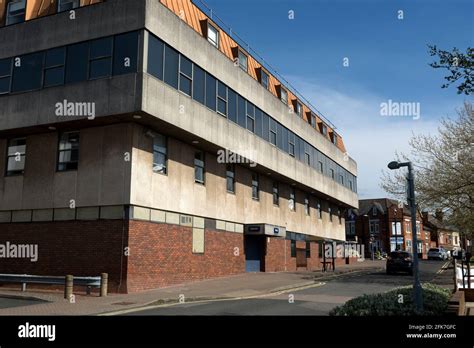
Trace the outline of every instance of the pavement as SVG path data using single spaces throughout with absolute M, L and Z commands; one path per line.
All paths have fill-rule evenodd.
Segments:
M 99 297 L 95 295 L 75 294 L 75 301 L 71 303 L 63 298 L 63 292 L 39 291 L 0 290 L 0 315 L 38 316 L 49 315 L 99 315 L 124 314 L 142 308 L 153 307 L 161 305 L 200 303 L 212 300 L 220 300 L 224 301 L 250 299 L 269 296 L 280 296 L 285 293 L 297 290 L 302 290 L 323 285 L 326 281 L 330 281 L 342 276 L 362 274 L 376 271 L 381 272 L 385 266 L 385 260 L 366 261 L 337 267 L 335 272 L 307 271 L 268 273 L 246 273 L 233 276 L 211 279 L 146 291 L 129 294 L 110 294 L 106 297 Z M 21 304 L 13 306 L 14 299 L 21 302 Z M 10 301 L 12 306 L 7 305 Z

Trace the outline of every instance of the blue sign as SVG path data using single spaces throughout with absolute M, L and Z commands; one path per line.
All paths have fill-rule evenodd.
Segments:
M 274 231 L 273 229 L 274 234 L 279 234 L 279 228 L 278 227 L 274 227 Z

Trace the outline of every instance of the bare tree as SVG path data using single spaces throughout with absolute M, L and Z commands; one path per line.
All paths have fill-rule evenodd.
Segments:
M 410 154 L 396 154 L 397 159 L 403 161 L 412 161 L 415 169 L 415 183 L 418 207 L 432 211 L 442 210 L 452 224 L 456 225 L 470 240 L 473 235 L 474 225 L 474 112 L 472 103 L 465 102 L 462 108 L 457 110 L 457 118 L 453 119 L 447 118 L 443 119 L 436 135 L 413 134 L 409 142 L 411 149 Z M 382 188 L 392 195 L 403 200 L 406 199 L 406 179 L 402 171 L 391 171 L 387 170 L 382 173 Z

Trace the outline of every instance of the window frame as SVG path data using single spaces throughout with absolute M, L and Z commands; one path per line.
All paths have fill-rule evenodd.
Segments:
M 318 219 L 321 219 L 321 221 L 323 216 L 322 213 L 322 204 L 321 200 L 318 200 L 317 205 L 317 209 L 318 213 L 317 216 L 318 214 Z
M 194 154 L 194 159 L 193 164 L 194 162 L 195 176 L 194 174 L 195 183 L 203 185 L 205 185 L 206 180 L 205 161 L 205 155 L 204 151 L 197 150 Z M 202 170 L 202 180 L 199 180 L 196 175 L 197 174 L 196 169 L 198 168 Z M 198 154 L 202 155 L 200 159 L 196 157 Z
M 24 175 L 26 162 L 27 144 L 27 138 L 25 137 L 19 137 L 17 138 L 13 138 L 7 139 L 6 149 L 5 172 L 5 177 L 19 176 Z M 21 159 L 22 157 L 23 159 L 23 168 L 20 170 L 9 170 L 9 159 L 17 157 L 19 155 Z M 24 153 L 22 153 L 18 151 L 10 155 L 9 150 L 9 149 L 14 146 L 10 144 L 14 141 L 18 141 L 20 140 L 24 140 L 24 144 L 25 148 Z
M 1 92 L 0 90 L 0 95 L 9 94 L 11 93 L 12 86 L 13 66 L 13 58 L 12 57 L 8 58 L 4 58 L 0 59 L 1 61 L 6 60 L 4 61 L 10 60 L 10 63 L 9 74 L 4 75 L 0 75 L 0 80 L 9 78 L 8 79 L 8 88 L 6 92 Z
M 57 13 L 60 13 L 73 10 L 80 7 L 80 0 L 58 0 L 57 3 Z M 73 4 L 77 3 L 77 5 L 72 7 L 72 8 L 61 10 L 61 7 L 62 5 L 70 4 L 73 3 Z M 67 3 L 63 4 L 60 3 L 64 1 Z
M 168 175 L 168 137 L 165 136 L 161 134 L 156 134 L 154 138 L 153 139 L 152 149 L 153 157 L 153 173 L 164 175 Z M 161 171 L 156 169 L 155 154 L 163 155 L 164 159 L 164 163 L 162 167 Z M 164 145 L 165 151 L 155 150 L 155 140 L 159 138 L 157 137 L 161 137 L 164 141 Z
M 235 175 L 235 164 L 227 164 L 226 167 L 226 189 L 227 193 L 236 194 Z M 230 190 L 229 188 L 229 184 L 231 185 Z
M 244 53 L 242 49 L 239 48 L 238 51 L 237 55 L 239 66 L 243 71 L 248 72 L 248 55 Z M 246 58 L 244 59 L 240 59 L 243 57 L 242 56 Z M 242 64 L 243 61 L 245 61 L 245 64 Z
M 26 16 L 26 14 L 27 0 L 15 0 L 8 2 L 5 11 L 5 26 L 8 26 L 17 24 L 25 22 Z M 11 5 L 17 3 L 23 3 L 24 5 L 22 11 L 17 14 L 13 15 L 11 15 L 10 11 L 10 7 Z M 11 23 L 9 23 L 9 19 L 18 17 L 22 16 L 20 21 L 16 21 Z M 17 10 L 20 11 L 22 10 Z
M 59 133 L 58 137 L 57 154 L 57 158 L 56 171 L 59 172 L 76 171 L 79 169 L 80 147 L 80 132 L 78 131 L 69 131 L 67 132 L 63 132 Z M 60 148 L 63 135 L 69 135 L 72 134 L 78 134 L 77 148 L 73 148 L 72 144 L 70 149 L 65 149 L 61 150 Z M 61 162 L 60 157 L 61 159 L 61 153 L 66 152 L 71 152 L 71 154 L 73 150 L 77 150 L 77 161 L 73 161 Z M 73 168 L 67 168 L 68 163 L 76 163 L 76 166 Z M 66 164 L 66 167 L 63 169 L 60 168 L 60 165 L 63 165 Z M 70 142 L 69 137 L 68 140 Z
M 259 175 L 256 173 L 252 173 L 252 199 L 258 201 L 260 200 L 260 196 L 259 191 L 260 191 L 259 184 Z
M 88 56 L 88 69 L 87 80 L 95 80 L 99 79 L 108 78 L 112 76 L 113 68 L 114 44 L 114 36 L 108 36 L 102 38 L 90 40 L 88 42 L 88 47 L 89 51 Z M 92 43 L 99 41 L 103 41 L 106 40 L 110 40 L 110 55 L 100 55 L 92 58 Z M 103 61 L 109 60 L 109 67 L 108 74 L 103 76 L 93 77 L 91 76 L 92 68 L 94 62 Z
M 182 54 L 179 54 L 178 78 L 178 91 L 192 98 L 193 94 L 193 75 L 194 71 L 193 62 Z M 183 59 L 188 60 L 191 66 L 191 76 L 189 76 L 186 72 L 182 71 L 182 61 Z M 190 87 L 190 94 L 189 94 L 185 91 L 182 90 L 181 82 L 182 84 L 182 79 L 187 79 L 185 80 L 189 81 Z
M 216 99 L 217 97 L 216 104 L 216 112 L 221 115 L 225 117 L 227 117 L 228 113 L 228 88 L 224 83 L 219 80 L 217 80 L 217 84 Z M 219 101 L 220 101 L 225 104 L 225 111 L 223 114 L 219 109 Z M 220 87 L 224 85 L 225 91 L 225 97 L 220 96 Z
M 290 204 L 289 205 L 290 211 L 295 212 L 296 212 L 296 192 L 294 188 L 292 187 L 291 187 L 288 201 L 293 203 L 293 205 L 291 207 Z
M 218 28 L 208 22 L 207 25 L 207 41 L 212 45 L 218 49 L 220 48 L 219 42 L 220 40 L 220 32 Z M 209 32 L 212 31 L 210 32 L 215 31 L 216 41 L 213 41 L 209 36 Z
M 281 85 L 280 88 L 280 100 L 286 105 L 288 105 L 288 91 L 284 88 Z
M 270 84 L 270 77 L 269 73 L 267 73 L 261 66 L 260 71 L 260 84 L 267 90 L 269 90 Z M 266 81 L 264 84 L 264 80 Z M 265 76 L 265 80 L 264 78 Z
M 272 197 L 273 205 L 275 206 L 279 206 L 280 204 L 279 186 L 279 183 L 275 181 L 274 183 L 273 181 L 272 192 Z
M 46 50 L 45 53 L 43 66 L 42 87 L 43 88 L 48 88 L 57 86 L 61 86 L 65 84 L 66 74 L 66 68 L 67 50 L 66 46 L 61 46 L 63 47 L 59 47 Z M 62 75 L 63 73 L 62 83 L 49 85 L 46 85 L 46 75 L 48 71 L 59 69 L 57 68 L 62 68 Z M 64 56 L 62 64 L 58 63 L 58 64 L 47 65 L 46 60 L 47 60 L 48 52 L 56 50 L 61 50 L 61 48 L 64 52 Z
M 306 216 L 310 216 L 310 199 L 309 195 L 305 195 L 304 202 L 304 211 Z

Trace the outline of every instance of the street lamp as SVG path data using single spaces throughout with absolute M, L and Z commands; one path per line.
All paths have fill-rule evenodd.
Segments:
M 422 294 L 422 290 L 419 278 L 417 241 L 416 220 L 415 188 L 414 185 L 414 176 L 412 164 L 411 162 L 403 162 L 393 161 L 388 164 L 388 168 L 392 170 L 398 169 L 402 167 L 408 167 L 408 175 L 407 179 L 408 183 L 408 201 L 410 206 L 412 227 L 413 260 L 414 286 L 414 300 L 416 308 L 420 313 L 423 308 Z

